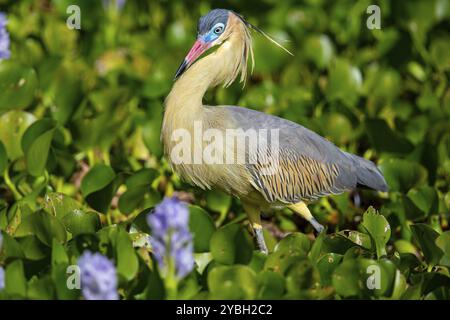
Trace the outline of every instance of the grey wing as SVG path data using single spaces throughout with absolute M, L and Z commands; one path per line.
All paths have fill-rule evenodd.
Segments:
M 233 120 L 236 127 L 244 130 L 255 129 L 278 130 L 278 146 L 276 170 L 272 170 L 270 174 L 264 173 L 263 167 L 267 167 L 267 153 L 270 153 L 270 148 L 264 148 L 258 152 L 266 154 L 246 165 L 253 179 L 252 183 L 265 197 L 270 202 L 280 201 L 287 203 L 294 203 L 304 200 L 313 200 L 321 196 L 329 194 L 336 194 L 356 187 L 358 182 L 358 166 L 353 155 L 343 152 L 332 143 L 306 128 L 293 122 L 250 109 L 231 106 L 226 106 Z M 275 143 L 269 139 L 268 145 Z

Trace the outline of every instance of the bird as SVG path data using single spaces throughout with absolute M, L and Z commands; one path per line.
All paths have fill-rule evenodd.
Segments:
M 294 122 L 255 110 L 238 106 L 223 105 L 215 106 L 203 104 L 203 98 L 208 89 L 221 85 L 227 87 L 239 78 L 239 82 L 245 83 L 248 73 L 249 58 L 254 63 L 251 30 L 256 31 L 284 50 L 291 53 L 275 39 L 234 11 L 225 9 L 214 9 L 199 19 L 196 41 L 177 70 L 172 87 L 164 102 L 164 113 L 161 132 L 161 139 L 164 146 L 164 152 L 172 169 L 185 181 L 204 190 L 215 189 L 221 190 L 239 199 L 250 223 L 260 251 L 267 254 L 268 250 L 264 238 L 260 214 L 269 210 L 288 208 L 308 221 L 319 234 L 325 228 L 314 218 L 307 205 L 323 196 L 342 193 L 360 187 L 386 192 L 388 187 L 382 173 L 373 162 L 356 155 L 341 150 L 331 142 L 312 131 Z M 245 161 L 207 163 L 193 160 L 190 155 L 180 160 L 176 155 L 206 145 L 207 141 L 187 140 L 187 148 L 181 153 L 179 143 L 183 134 L 194 135 L 195 128 L 200 126 L 203 132 L 209 131 L 226 135 L 227 130 L 240 130 L 245 133 L 250 130 L 272 132 L 277 139 L 263 138 L 265 146 L 258 146 L 251 152 L 245 150 Z M 230 152 L 239 157 L 237 147 L 228 143 L 216 144 L 223 147 L 222 153 Z M 277 165 L 270 170 L 265 170 L 273 159 L 277 159 Z M 270 148 L 276 141 L 277 148 Z

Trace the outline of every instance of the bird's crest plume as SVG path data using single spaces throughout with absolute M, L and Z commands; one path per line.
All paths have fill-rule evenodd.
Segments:
M 286 52 L 290 55 L 293 56 L 293 53 L 292 53 L 285 47 L 264 31 L 256 26 L 247 21 L 243 16 L 233 11 L 234 14 L 249 28 L 254 30 L 262 35 L 271 42 Z

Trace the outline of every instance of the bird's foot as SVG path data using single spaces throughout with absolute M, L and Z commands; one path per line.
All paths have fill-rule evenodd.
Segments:
M 320 233 L 324 230 L 324 226 L 319 223 L 313 216 L 310 220 L 311 225 L 312 225 L 317 232 Z
M 255 234 L 257 242 L 258 247 L 261 252 L 266 255 L 268 254 L 268 250 L 264 239 L 262 226 L 254 224 L 253 227 Z

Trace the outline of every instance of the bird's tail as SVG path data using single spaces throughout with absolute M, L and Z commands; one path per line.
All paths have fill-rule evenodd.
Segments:
M 356 155 L 349 154 L 353 160 L 355 166 L 357 178 L 357 186 L 361 186 L 370 188 L 375 190 L 384 192 L 388 191 L 388 186 L 383 175 L 374 163 L 370 161 Z

